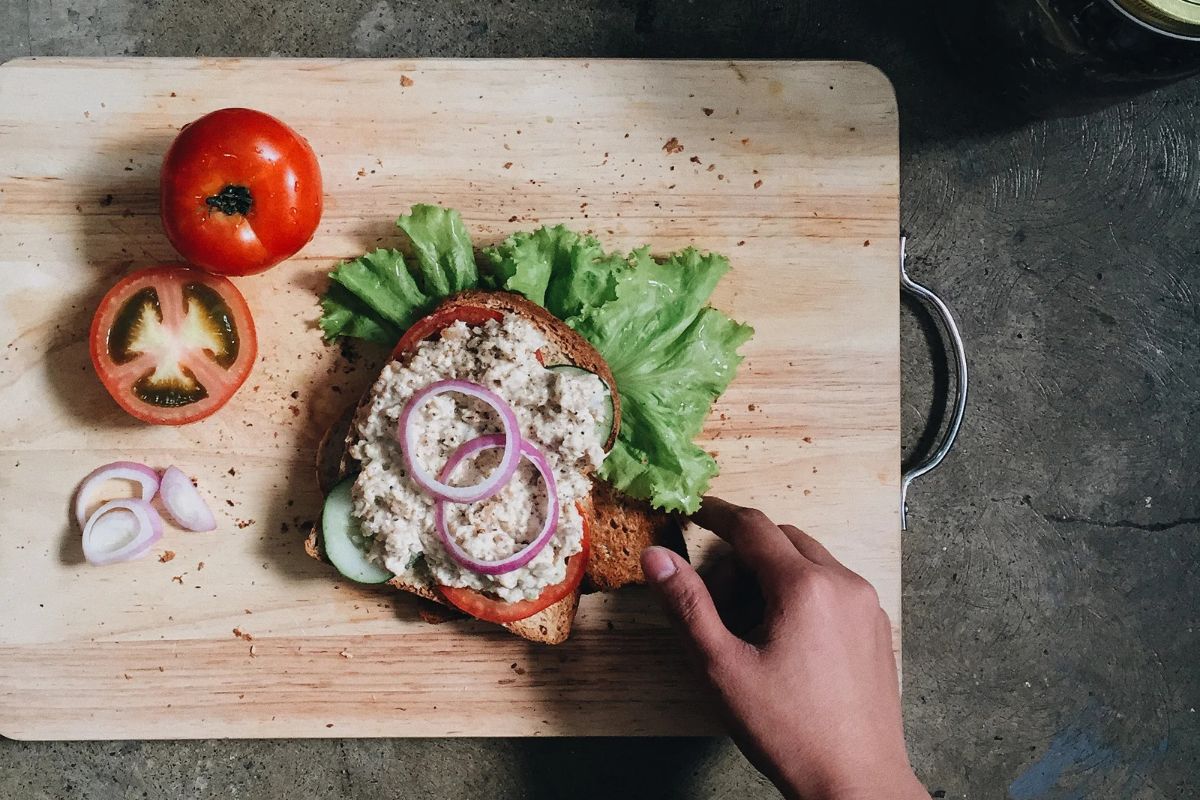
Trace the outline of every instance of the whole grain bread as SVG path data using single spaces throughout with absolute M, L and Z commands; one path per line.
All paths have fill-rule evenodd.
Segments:
M 502 625 L 506 629 L 527 640 L 547 644 L 559 644 L 568 638 L 578 606 L 581 588 L 530 617 Z M 449 605 L 443 597 L 431 587 L 406 581 L 395 576 L 386 583 L 395 589 L 416 595 L 418 599 L 418 613 L 426 623 L 435 624 L 467 619 L 468 615 Z M 319 527 L 314 525 L 305 539 L 304 548 L 309 557 L 328 563 L 321 548 Z
M 678 519 L 622 494 L 597 478 L 586 513 L 591 549 L 582 588 L 529 618 L 503 625 L 513 633 L 531 641 L 551 644 L 560 643 L 569 636 L 582 589 L 609 591 L 627 584 L 645 582 L 639 562 L 642 549 L 653 544 L 666 546 L 687 556 Z M 605 360 L 582 336 L 541 307 L 513 293 L 471 291 L 447 299 L 434 313 L 462 306 L 485 307 L 504 313 L 518 314 L 532 322 L 547 342 L 539 351 L 545 364 L 573 364 L 596 374 L 608 387 L 613 400 L 615 425 L 605 448 L 613 446 L 620 421 L 620 399 L 611 370 Z M 356 408 L 348 408 L 328 431 L 318 451 L 318 480 L 324 492 L 359 467 L 348 454 L 356 429 L 369 408 L 365 395 Z M 420 596 L 421 618 L 435 624 L 466 616 L 450 606 L 432 586 L 415 584 L 397 577 L 387 582 L 394 588 Z M 305 543 L 306 553 L 324 561 L 318 530 L 313 529 Z M 333 445 L 342 441 L 339 457 Z
M 640 584 L 646 582 L 640 560 L 642 551 L 652 545 L 668 547 L 686 558 L 687 553 L 680 522 L 676 516 L 652 508 L 649 503 L 629 497 L 602 480 L 594 480 L 593 485 L 589 559 L 585 575 L 586 590 L 611 591 L 629 584 Z

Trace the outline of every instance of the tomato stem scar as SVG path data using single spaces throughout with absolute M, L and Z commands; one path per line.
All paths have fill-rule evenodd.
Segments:
M 253 199 L 249 189 L 239 185 L 226 185 L 217 194 L 206 198 L 205 203 L 208 207 L 218 210 L 229 216 L 237 214 L 246 215 L 253 205 Z

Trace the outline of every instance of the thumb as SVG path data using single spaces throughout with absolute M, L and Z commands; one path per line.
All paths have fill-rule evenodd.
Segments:
M 642 551 L 641 562 L 647 580 L 658 592 L 668 616 L 705 663 L 711 663 L 735 638 L 721 620 L 706 585 L 690 564 L 679 555 L 664 547 L 652 546 Z

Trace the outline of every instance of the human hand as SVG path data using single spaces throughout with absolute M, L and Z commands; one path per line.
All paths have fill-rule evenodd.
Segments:
M 703 580 L 683 558 L 662 547 L 650 547 L 641 555 L 644 572 L 660 593 L 666 609 L 725 707 L 734 739 L 750 761 L 789 797 L 798 800 L 925 799 L 929 796 L 911 771 L 905 747 L 890 622 L 870 584 L 836 560 L 819 542 L 791 525 L 777 526 L 761 512 L 708 496 L 693 521 L 729 542 L 734 550 Z

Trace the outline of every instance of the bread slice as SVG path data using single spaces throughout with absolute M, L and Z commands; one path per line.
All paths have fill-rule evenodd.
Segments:
M 502 625 L 509 631 L 530 641 L 547 644 L 560 644 L 568 638 L 577 610 L 581 590 L 573 593 L 530 617 Z M 386 583 L 394 588 L 418 596 L 418 613 L 425 622 L 432 624 L 468 619 L 468 615 L 447 604 L 444 598 L 430 587 L 411 583 L 395 577 Z M 328 563 L 321 548 L 319 527 L 315 524 L 305 539 L 304 550 L 310 557 Z
M 596 480 L 593 484 L 589 559 L 585 576 L 588 591 L 612 591 L 625 585 L 645 583 L 640 559 L 642 551 L 652 545 L 665 546 L 688 558 L 680 522 L 677 516 L 652 508 L 649 503 L 626 496 L 604 481 Z
M 541 643 L 557 644 L 568 639 L 576 609 L 566 607 L 578 604 L 579 594 L 571 595 L 536 615 L 504 626 L 511 631 L 529 640 Z M 469 615 L 454 608 L 418 597 L 418 613 L 422 620 L 429 624 L 434 625 L 470 619 Z
M 581 589 L 529 617 L 502 626 L 520 637 L 535 642 L 549 644 L 559 644 L 568 638 L 578 606 Z M 397 576 L 386 582 L 393 588 L 413 594 L 419 598 L 418 613 L 426 623 L 435 624 L 465 619 L 469 616 L 449 605 L 444 598 L 430 587 L 407 582 Z M 304 549 L 309 556 L 328 563 L 321 549 L 319 530 L 315 524 L 304 541 Z
M 571 629 L 582 589 L 608 591 L 630 583 L 645 582 L 640 565 L 641 550 L 652 544 L 667 546 L 687 557 L 678 519 L 624 495 L 597 478 L 589 506 L 588 525 L 591 549 L 584 582 L 580 590 L 528 618 L 502 626 L 513 633 L 531 641 L 554 644 L 567 640 Z M 453 296 L 441 304 L 434 313 L 460 306 L 486 307 L 504 313 L 517 313 L 534 324 L 547 342 L 540 351 L 546 364 L 573 364 L 596 374 L 608 387 L 613 400 L 615 426 L 605 449 L 613 447 L 620 420 L 620 399 L 611 370 L 601 355 L 579 334 L 543 308 L 513 293 L 472 291 Z M 359 467 L 347 454 L 360 415 L 368 413 L 365 395 L 356 408 L 348 408 L 324 437 L 318 450 L 317 479 L 324 492 Z M 421 618 L 434 624 L 462 618 L 466 615 L 451 606 L 432 587 L 413 584 L 398 577 L 387 582 L 394 588 L 419 596 Z M 318 532 L 314 528 L 305 543 L 306 553 L 323 561 Z M 333 445 L 342 441 L 339 455 Z
M 352 429 L 361 401 L 346 406 L 338 417 L 324 433 L 318 445 L 315 466 L 318 487 L 323 495 L 327 495 L 342 478 L 351 473 L 346 450 Z

